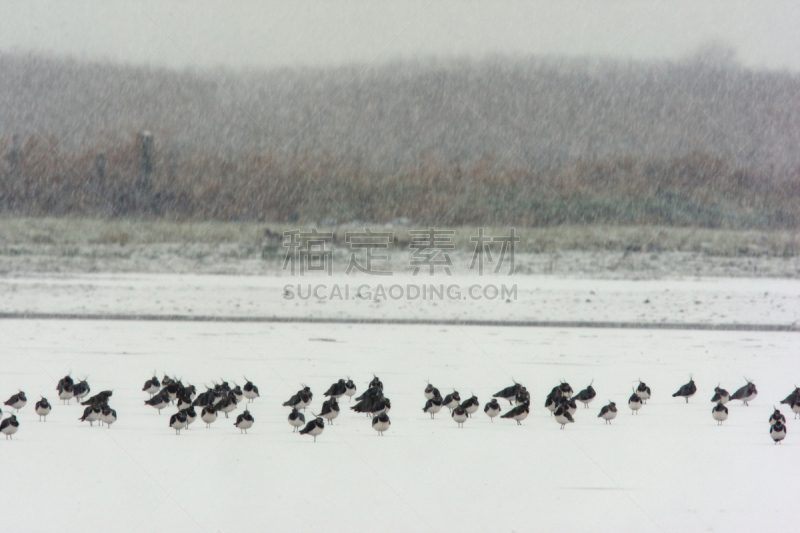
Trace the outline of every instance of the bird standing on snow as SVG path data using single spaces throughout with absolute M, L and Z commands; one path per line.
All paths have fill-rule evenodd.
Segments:
M 142 391 L 148 393 L 151 397 L 161 390 L 161 384 L 157 378 L 154 373 L 153 377 L 145 382 Z
M 320 435 L 323 431 L 325 426 L 323 419 L 321 417 L 317 417 L 311 421 L 301 430 L 298 432 L 302 435 L 306 434 L 311 435 L 314 439 L 314 443 L 316 440 L 316 436 Z
M 201 420 L 206 423 L 206 428 L 210 428 L 212 423 L 217 420 L 217 415 L 216 410 L 213 404 L 208 404 L 202 409 L 201 414 Z
M 288 421 L 294 428 L 293 432 L 299 431 L 297 429 L 305 424 L 305 418 L 303 414 L 299 411 L 297 409 L 293 409 L 291 413 L 290 413 L 288 417 Z
M 326 419 L 330 425 L 332 425 L 332 421 L 339 416 L 340 412 L 340 408 L 337 401 L 336 397 L 331 397 L 331 399 L 323 402 L 321 411 L 320 416 Z
M 283 403 L 283 406 L 288 406 L 298 410 L 307 408 L 311 403 L 311 399 L 308 393 L 303 389 L 292 396 L 288 401 Z
M 795 420 L 797 417 L 799 413 L 800 415 L 800 398 L 797 398 L 791 407 L 793 413 L 795 413 Z
M 372 426 L 374 430 L 378 431 L 379 435 L 383 437 L 383 433 L 389 429 L 391 423 L 389 418 L 386 413 L 382 413 L 382 414 L 372 419 Z
M 651 396 L 651 389 L 643 382 L 639 379 L 639 384 L 636 390 L 636 393 L 642 401 L 646 404 L 646 402 Z
M 561 425 L 562 431 L 568 423 L 574 423 L 575 421 L 567 410 L 562 406 L 555 411 L 554 415 L 555 421 Z
M 500 414 L 501 408 L 495 397 L 491 401 L 486 404 L 484 408 L 484 412 L 489 416 L 491 421 L 493 422 L 493 418 L 498 416 Z
M 617 412 L 616 403 L 609 401 L 609 404 L 601 408 L 601 410 L 598 416 L 599 418 L 603 418 L 607 424 L 611 424 L 611 420 L 612 420 L 617 416 Z
M 691 377 L 690 382 L 682 386 L 677 392 L 672 395 L 674 397 L 684 397 L 687 404 L 689 398 L 695 394 L 697 390 L 695 383 Z
M 525 419 L 529 414 L 530 410 L 529 408 L 529 404 L 525 403 L 513 408 L 506 413 L 501 416 L 501 418 L 507 418 L 516 420 L 517 425 L 521 425 L 521 421 Z
M 780 411 L 779 409 L 775 408 L 775 409 L 769 420 L 770 425 L 774 425 L 779 422 L 785 424 L 786 420 L 784 416 Z
M 253 402 L 255 398 L 258 398 L 259 396 L 258 388 L 249 380 L 245 376 L 246 384 L 243 386 L 242 390 L 245 398 L 247 398 L 249 402 Z
M 6 435 L 6 439 L 11 439 L 13 434 L 17 432 L 19 427 L 19 423 L 15 415 L 11 415 L 10 417 L 5 419 L 0 422 L 0 432 Z
M 468 417 L 472 418 L 472 416 L 480 407 L 478 398 L 474 395 L 461 403 L 461 405 L 467 413 Z
M 459 406 L 460 402 L 460 396 L 458 392 L 454 391 L 453 393 L 446 395 L 443 401 L 443 406 L 451 410 L 451 415 L 455 408 Z
M 158 410 L 159 414 L 161 410 L 167 407 L 170 403 L 168 393 L 164 391 L 160 393 L 155 395 L 144 403 Z
M 748 407 L 748 402 L 752 401 L 757 395 L 757 389 L 753 382 L 747 381 L 746 385 L 738 389 L 730 398 L 733 400 L 739 400 L 743 401 L 744 405 Z
M 457 406 L 452 410 L 451 416 L 458 424 L 458 428 L 463 428 L 463 423 L 468 419 L 467 414 L 465 409 L 459 405 L 455 405 Z
M 787 430 L 785 425 L 781 422 L 779 422 L 771 426 L 770 431 L 770 435 L 777 445 L 779 443 L 786 437 Z
M 17 394 L 11 396 L 4 404 L 9 406 L 17 412 L 24 407 L 27 403 L 27 399 L 24 392 L 20 390 Z
M 329 388 L 324 394 L 327 398 L 329 396 L 338 399 L 345 394 L 346 390 L 346 383 L 344 379 L 339 379 L 336 383 L 332 384 Z
M 722 425 L 722 422 L 728 418 L 728 410 L 720 400 L 712 409 L 712 417 L 718 421 L 718 425 Z
M 515 382 L 513 386 L 508 387 L 498 392 L 493 395 L 494 398 L 498 398 L 507 399 L 511 405 L 516 397 L 522 386 L 521 384 Z
M 711 400 L 712 402 L 726 404 L 730 400 L 730 396 L 727 390 L 723 389 L 718 385 L 715 389 L 715 393 Z
M 177 435 L 179 435 L 180 431 L 188 426 L 186 413 L 182 412 L 179 412 L 170 416 L 169 427 L 175 429 Z
M 345 391 L 345 395 L 349 397 L 352 401 L 352 396 L 353 396 L 357 393 L 357 388 L 354 382 L 348 377 L 348 379 L 345 384 L 346 389 Z
M 795 386 L 795 390 L 780 402 L 780 404 L 785 404 L 791 406 L 795 403 L 797 399 L 800 399 L 800 388 Z
M 593 401 L 596 396 L 596 391 L 592 388 L 593 380 L 587 388 L 579 392 L 575 397 L 580 402 L 584 403 L 586 409 L 589 407 L 589 403 Z
M 107 428 L 110 428 L 112 424 L 116 422 L 117 418 L 116 410 L 110 408 L 107 404 L 101 409 L 101 415 L 100 422 L 106 424 Z
M 84 397 L 88 395 L 91 390 L 87 380 L 88 378 L 78 382 L 78 383 L 73 385 L 73 392 L 74 396 L 77 400 L 81 400 Z
M 428 382 L 426 387 L 424 390 L 424 396 L 426 400 L 428 400 L 432 399 L 435 395 L 434 391 L 437 390 L 430 382 Z
M 93 426 L 93 421 L 100 421 L 102 413 L 102 409 L 98 404 L 94 404 L 85 408 L 83 415 L 79 420 L 82 422 L 86 421 L 90 421 L 90 426 Z
M 634 390 L 630 398 L 628 403 L 629 407 L 632 411 L 632 415 L 634 414 L 638 414 L 638 410 L 643 406 L 643 400 L 639 397 L 638 392 Z
M 51 406 L 46 398 L 42 397 L 40 401 L 36 402 L 35 407 L 36 414 L 40 416 L 40 421 L 42 421 L 43 416 L 46 423 L 46 417 L 51 411 Z
M 434 419 L 434 415 L 441 410 L 443 405 L 443 401 L 441 397 L 433 397 L 427 401 L 423 410 L 425 413 L 429 413 L 432 419 Z
M 254 423 L 254 419 L 250 413 L 246 408 L 242 414 L 238 415 L 234 426 L 240 429 L 240 434 L 242 431 L 247 435 L 247 429 L 251 428 Z

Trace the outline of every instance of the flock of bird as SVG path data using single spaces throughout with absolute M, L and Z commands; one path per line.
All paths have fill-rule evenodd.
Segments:
M 245 377 L 245 386 L 235 384 L 233 388 L 224 380 L 199 394 L 194 385 L 184 385 L 180 379 L 164 376 L 160 381 L 155 375 L 145 382 L 142 391 L 151 396 L 144 403 L 160 412 L 172 405 L 178 410 L 169 417 L 169 425 L 178 435 L 199 418 L 195 407 L 200 409 L 200 418 L 209 429 L 221 412 L 227 418 L 244 400 L 251 404 L 259 395 L 258 388 Z M 324 430 L 326 420 L 331 426 L 340 413 L 339 400 L 346 395 L 351 401 L 358 391 L 355 384 L 349 377 L 333 383 L 323 395 L 328 399 L 323 402 L 320 412 L 307 422 L 303 412 L 312 405 L 313 393 L 305 384 L 283 406 L 292 408 L 287 420 L 297 433 L 313 437 L 314 441 Z M 117 419 L 117 412 L 108 405 L 114 391 L 107 390 L 87 398 L 91 391 L 87 378 L 76 383 L 69 374 L 58 381 L 56 389 L 63 403 L 68 404 L 73 399 L 86 408 L 80 421 L 110 428 Z M 598 396 L 591 383 L 576 394 L 570 385 L 563 380 L 546 395 L 544 406 L 562 429 L 574 421 L 578 401 L 586 408 Z M 514 381 L 514 384 L 499 391 L 484 406 L 484 412 L 493 423 L 495 417 L 515 420 L 519 426 L 530 414 L 531 396 L 526 387 Z M 461 427 L 481 406 L 474 393 L 463 402 L 457 390 L 444 396 L 429 381 L 423 392 L 426 402 L 422 410 L 432 418 L 444 408 L 449 409 L 451 418 Z M 350 409 L 372 418 L 372 427 L 381 437 L 391 424 L 388 414 L 391 409 L 390 399 L 384 395 L 384 385 L 374 374 L 372 380 Z M 758 392 L 754 383 L 746 379 L 746 384 L 732 394 L 718 385 L 713 391 L 711 416 L 720 426 L 728 417 L 729 411 L 725 404 L 732 400 L 740 400 L 745 405 L 756 398 Z M 15 414 L 27 405 L 27 396 L 21 390 L 3 403 L 15 411 L 0 422 L 0 430 L 9 440 L 18 430 L 20 424 Z M 632 389 L 627 406 L 635 415 L 651 397 L 651 388 L 638 379 L 638 386 Z M 769 419 L 769 433 L 776 444 L 780 444 L 787 434 L 785 417 L 777 406 Z M 796 418 L 800 413 L 800 388 L 796 387 L 780 404 L 789 406 Z M 233 425 L 245 433 L 256 422 L 246 406 Z M 619 414 L 615 402 L 609 400 L 597 415 L 608 424 Z M 689 382 L 671 396 L 685 398 L 686 403 L 699 390 L 691 377 Z M 45 421 L 53 406 L 42 396 L 34 406 L 40 421 Z M 509 408 L 505 414 L 498 400 L 508 400 Z

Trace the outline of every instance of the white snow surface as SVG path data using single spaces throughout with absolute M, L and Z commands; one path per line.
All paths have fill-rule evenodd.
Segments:
M 39 313 L 188 316 L 241 317 L 365 318 L 452 320 L 607 321 L 655 323 L 746 324 L 796 325 L 800 319 L 800 279 L 715 278 L 644 280 L 637 281 L 565 278 L 550 276 L 412 276 L 402 275 L 386 278 L 371 276 L 230 276 L 163 273 L 126 275 L 87 274 L 11 276 L 0 278 L 0 313 Z M 376 298 L 378 283 L 388 291 L 391 285 L 400 285 L 406 293 L 408 285 L 457 285 L 463 299 L 474 284 L 516 287 L 516 300 L 493 299 L 465 300 Z M 326 285 L 318 294 L 329 297 L 326 301 L 298 298 L 298 283 L 304 296 L 309 295 L 309 286 Z M 330 298 L 334 285 L 350 287 L 350 300 Z M 361 284 L 369 284 L 372 298 L 360 301 L 356 295 Z M 285 285 L 291 285 L 296 298 L 284 299 Z
M 460 531 L 660 532 L 665 531 L 786 531 L 797 527 L 795 481 L 800 473 L 800 423 L 787 407 L 788 435 L 782 446 L 772 444 L 768 420 L 774 406 L 800 382 L 797 332 L 760 332 L 218 322 L 212 323 L 91 320 L 4 320 L 0 321 L 0 401 L 23 389 L 30 401 L 19 414 L 20 430 L 11 441 L 0 436 L 0 530 L 21 532 L 180 531 Z M 283 280 L 192 276 L 77 276 L 2 280 L 3 310 L 30 309 L 45 312 L 293 314 L 443 316 L 431 305 L 360 301 L 345 304 L 285 303 L 279 296 Z M 777 280 L 621 282 L 528 278 L 517 303 L 480 306 L 465 302 L 441 302 L 435 307 L 448 313 L 493 318 L 622 318 L 675 321 L 683 304 L 696 320 L 716 320 L 761 323 L 785 323 L 796 319 L 797 281 Z M 241 384 L 245 375 L 258 385 L 262 397 L 249 407 L 256 421 L 246 436 L 232 426 L 240 409 L 206 429 L 200 420 L 178 437 L 167 425 L 173 406 L 160 414 L 144 404 L 143 385 L 155 369 L 199 386 L 223 379 Z M 375 372 L 392 402 L 391 427 L 382 438 L 344 400 L 342 413 L 315 442 L 292 432 L 283 403 L 304 383 L 315 392 L 310 412 L 320 410 L 323 392 L 337 379 L 350 375 L 362 393 Z M 531 415 L 519 426 L 512 420 L 489 420 L 481 410 L 459 430 L 445 409 L 433 421 L 422 410 L 427 379 L 445 394 L 456 388 L 464 399 L 474 392 L 483 404 L 513 379 L 526 385 L 534 398 Z M 119 420 L 108 431 L 79 422 L 82 407 L 60 405 L 55 381 L 70 370 L 74 378 L 88 377 L 93 394 L 109 388 Z M 598 395 L 589 410 L 579 406 L 574 423 L 562 431 L 543 406 L 545 394 L 563 378 L 578 392 L 592 381 Z M 733 393 L 748 377 L 758 385 L 759 395 L 748 408 L 732 400 L 729 419 L 720 427 L 712 417 L 710 399 L 718 382 Z M 652 387 L 653 397 L 634 417 L 625 406 L 638 377 Z M 670 396 L 692 375 L 700 390 L 689 402 Z M 616 402 L 621 412 L 609 427 L 596 416 L 608 399 Z M 46 422 L 39 422 L 33 406 L 41 393 L 54 405 Z

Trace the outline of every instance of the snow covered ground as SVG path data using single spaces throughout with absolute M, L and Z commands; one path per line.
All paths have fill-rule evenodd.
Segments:
M 272 324 L 0 319 L 0 395 L 4 399 L 22 388 L 31 400 L 19 415 L 21 426 L 13 440 L 0 439 L 0 529 L 4 531 L 206 531 L 582 531 L 786 531 L 797 527 L 795 481 L 800 473 L 800 422 L 790 419 L 785 444 L 775 447 L 767 432 L 771 408 L 800 382 L 796 333 L 325 324 Z M 241 381 L 244 374 L 259 386 L 262 396 L 251 408 L 256 425 L 244 436 L 223 418 L 206 430 L 200 421 L 179 436 L 167 427 L 168 417 L 143 404 L 142 384 L 153 372 L 175 374 L 198 386 L 222 378 Z M 127 308 L 114 299 L 141 291 L 148 278 L 133 277 L 124 282 L 111 278 L 41 279 L 37 294 L 31 280 L 3 280 L 3 310 L 25 307 L 62 311 L 86 306 L 96 310 L 160 312 L 155 301 L 198 307 L 190 292 L 158 280 Z M 315 393 L 312 410 L 320 408 L 322 392 L 335 380 L 350 374 L 362 391 L 375 372 L 392 401 L 391 430 L 379 438 L 367 419 L 348 410 L 314 442 L 291 431 L 282 403 L 305 382 Z M 483 403 L 513 379 L 527 385 L 535 401 L 530 417 L 520 426 L 509 420 L 490 421 L 481 411 L 461 429 L 442 412 L 434 421 L 421 411 L 427 378 L 445 393 L 455 387 L 464 395 L 474 392 Z M 631 282 L 604 290 L 566 281 L 540 288 L 561 302 L 552 314 L 583 313 L 591 304 L 624 312 L 616 300 L 624 293 L 633 302 L 664 293 L 663 289 Z M 111 388 L 119 420 L 109 431 L 78 422 L 82 408 L 58 403 L 54 381 L 70 369 L 74 377 L 88 376 L 93 392 Z M 732 318 L 765 322 L 794 320 L 795 304 L 786 304 L 782 315 L 759 299 L 747 308 L 745 299 L 768 293 L 798 299 L 794 282 L 777 282 L 781 287 L 706 283 L 696 285 L 698 293 L 717 295 L 716 309 L 738 309 L 724 303 L 726 294 L 746 308 Z M 545 395 L 562 378 L 578 390 L 593 380 L 598 396 L 590 409 L 577 411 L 576 422 L 562 431 L 542 406 Z M 257 278 L 243 283 L 216 277 L 217 285 L 197 291 L 228 313 L 248 299 L 276 303 Z M 731 391 L 744 384 L 744 375 L 753 380 L 761 393 L 749 408 L 731 401 L 729 420 L 720 428 L 711 417 L 713 387 L 720 383 Z M 635 417 L 624 407 L 637 377 L 651 385 L 654 397 Z M 670 395 L 693 375 L 700 391 L 688 404 Z M 38 422 L 32 405 L 44 393 L 55 405 L 47 422 Z M 610 427 L 596 416 L 608 399 L 618 402 L 621 413 Z M 349 302 L 352 313 L 375 313 L 371 303 Z M 650 318 L 672 317 L 668 306 Z

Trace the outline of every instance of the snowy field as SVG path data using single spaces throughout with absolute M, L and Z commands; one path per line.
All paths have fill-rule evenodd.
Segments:
M 796 333 L 776 333 L 534 328 L 40 320 L 0 320 L 0 394 L 3 400 L 21 388 L 30 399 L 19 415 L 21 426 L 13 440 L 0 439 L 0 530 L 33 532 L 262 531 L 581 531 L 787 531 L 797 527 L 795 481 L 800 473 L 800 422 L 790 419 L 785 444 L 775 447 L 767 432 L 770 411 L 800 380 Z M 199 386 L 221 378 L 242 383 L 244 374 L 260 387 L 261 397 L 251 408 L 256 425 L 244 436 L 223 418 L 206 430 L 200 420 L 179 436 L 167 426 L 170 409 L 160 415 L 143 403 L 142 385 L 155 368 Z M 390 431 L 380 438 L 365 417 L 347 410 L 316 440 L 293 433 L 281 404 L 305 382 L 315 393 L 312 410 L 319 409 L 325 388 L 349 374 L 362 392 L 374 372 L 382 379 L 392 407 Z M 509 420 L 490 421 L 481 411 L 461 429 L 441 412 L 434 421 L 421 411 L 427 378 L 445 393 L 456 387 L 464 398 L 474 391 L 483 405 L 493 393 L 512 383 L 512 377 L 526 385 L 533 395 L 532 415 L 519 426 Z M 113 388 L 111 404 L 120 419 L 109 431 L 78 422 L 82 407 L 59 404 L 54 381 L 69 370 L 74 378 L 88 376 L 93 393 Z M 562 431 L 543 407 L 545 394 L 563 378 L 577 391 L 593 381 L 599 395 L 589 410 L 579 407 L 575 422 Z M 720 428 L 711 417 L 713 387 L 720 383 L 731 392 L 744 383 L 743 375 L 757 383 L 760 394 L 748 408 L 731 401 L 729 420 Z M 625 406 L 637 377 L 650 384 L 654 396 L 636 417 Z M 688 404 L 670 395 L 693 374 L 700 391 Z M 601 406 L 609 399 L 616 401 L 621 413 L 610 427 L 596 417 Z M 38 422 L 32 406 L 42 393 L 55 405 L 46 423 Z

